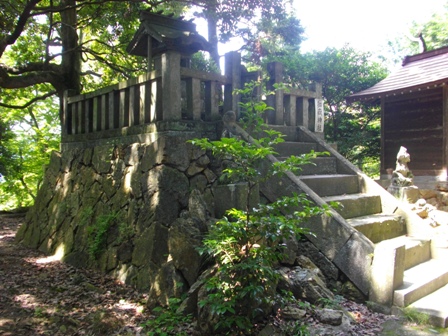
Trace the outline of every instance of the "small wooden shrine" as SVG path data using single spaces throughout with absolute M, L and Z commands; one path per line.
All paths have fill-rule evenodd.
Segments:
M 387 178 L 387 169 L 395 167 L 396 156 L 401 146 L 406 147 L 412 159 L 410 165 L 415 177 L 415 184 L 421 187 L 433 187 L 440 181 L 447 181 L 448 153 L 448 86 L 448 47 L 445 47 L 404 58 L 401 68 L 391 74 L 386 78 L 372 87 L 348 97 L 347 102 L 361 101 L 381 104 L 381 172 L 382 178 Z
M 180 52 L 183 66 L 188 68 L 190 56 L 201 50 L 210 51 L 211 46 L 205 38 L 197 33 L 195 24 L 190 21 L 183 20 L 146 11 L 141 11 L 140 16 L 141 24 L 127 48 L 127 52 L 133 55 L 147 57 L 148 63 L 148 71 L 152 70 L 152 61 L 160 59 L 161 54 L 171 51 Z M 156 69 L 158 67 L 156 61 Z

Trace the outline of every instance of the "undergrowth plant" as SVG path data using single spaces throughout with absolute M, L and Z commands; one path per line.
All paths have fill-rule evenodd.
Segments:
M 147 336 L 165 336 L 169 335 L 184 336 L 188 335 L 186 331 L 182 331 L 182 327 L 192 321 L 192 315 L 183 315 L 182 313 L 178 313 L 177 310 L 182 300 L 178 298 L 170 298 L 168 304 L 167 308 L 157 307 L 152 310 L 155 314 L 155 318 L 147 321 L 143 325 L 148 331 Z
M 406 307 L 401 309 L 401 311 L 406 320 L 412 323 L 414 323 L 418 325 L 424 325 L 429 324 L 429 315 L 422 312 L 419 312 L 416 308 L 412 307 Z
M 99 254 L 103 251 L 106 246 L 107 238 L 107 233 L 109 229 L 117 219 L 119 213 L 112 213 L 98 216 L 93 224 L 87 227 L 87 232 L 88 236 L 87 243 L 89 256 L 92 260 L 96 259 Z
M 248 99 L 241 106 L 244 115 L 243 126 L 250 127 L 250 131 L 257 139 L 245 135 L 212 141 L 208 139 L 192 139 L 191 143 L 212 152 L 215 157 L 233 162 L 222 173 L 227 180 L 247 183 L 246 201 L 243 209 L 230 209 L 226 216 L 216 222 L 210 229 L 203 242 L 203 247 L 199 250 L 214 257 L 218 267 L 214 275 L 208 279 L 205 285 L 208 295 L 198 304 L 209 309 L 212 315 L 216 317 L 215 334 L 249 334 L 255 320 L 267 314 L 275 298 L 275 290 L 278 277 L 275 267 L 284 257 L 285 241 L 296 238 L 307 232 L 300 224 L 311 217 L 322 214 L 326 209 L 317 206 L 303 194 L 298 194 L 282 197 L 271 203 L 251 207 L 252 194 L 259 191 L 255 187 L 261 183 L 289 171 L 299 173 L 301 165 L 309 163 L 314 158 L 321 154 L 313 152 L 298 156 L 292 156 L 283 161 L 273 163 L 267 167 L 262 164 L 268 156 L 276 154 L 273 146 L 284 141 L 282 134 L 266 127 L 263 121 L 264 114 L 268 107 L 264 102 Z M 236 93 L 250 97 L 256 84 L 252 83 Z

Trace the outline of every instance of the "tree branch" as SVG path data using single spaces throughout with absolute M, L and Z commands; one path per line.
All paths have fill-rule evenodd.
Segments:
M 35 7 L 41 0 L 30 0 L 27 4 L 19 17 L 18 21 L 13 32 L 8 36 L 0 42 L 0 56 L 3 54 L 7 46 L 14 44 L 17 39 L 19 38 L 25 27 L 27 21 L 31 15 L 31 12 Z
M 57 94 L 57 91 L 51 91 L 46 94 L 34 98 L 29 101 L 23 105 L 15 105 L 5 104 L 0 102 L 0 106 L 2 107 L 14 109 L 23 109 L 28 107 L 34 103 L 41 100 L 44 100 L 52 96 Z

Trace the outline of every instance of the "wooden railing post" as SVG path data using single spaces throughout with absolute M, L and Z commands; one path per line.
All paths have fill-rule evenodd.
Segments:
M 224 96 L 224 112 L 231 110 L 235 112 L 237 119 L 239 118 L 240 112 L 239 104 L 240 98 L 240 94 L 234 94 L 234 90 L 241 88 L 241 57 L 240 53 L 236 52 L 230 52 L 225 55 L 225 74 L 230 80 L 231 84 L 225 85 Z
M 298 117 L 297 124 L 301 126 L 303 126 L 309 129 L 309 98 L 305 97 L 300 97 L 297 102 Z
M 201 88 L 201 81 L 196 78 L 189 78 L 186 80 L 187 102 L 187 118 L 191 120 L 201 120 L 201 98 L 200 94 Z
M 285 124 L 288 126 L 297 126 L 297 122 L 296 103 L 297 97 L 293 95 L 287 95 L 285 101 Z
M 268 105 L 274 108 L 274 111 L 269 111 L 268 113 L 267 120 L 268 124 L 280 125 L 284 125 L 284 117 L 283 94 L 283 89 L 275 89 L 275 84 L 279 84 L 283 82 L 283 65 L 278 62 L 273 62 L 268 64 L 268 72 L 270 77 L 267 87 L 268 91 L 275 90 L 275 94 L 272 96 L 268 96 L 267 101 Z
M 181 120 L 181 86 L 180 63 L 181 56 L 179 52 L 169 51 L 161 55 L 161 59 L 162 93 L 163 120 Z
M 219 115 L 219 105 L 217 87 L 217 82 L 213 81 L 209 81 L 205 82 L 205 111 L 206 113 L 205 118 L 207 121 L 217 119 Z
M 71 128 L 70 121 L 71 115 L 71 111 L 70 113 L 69 108 L 71 108 L 68 103 L 68 92 L 66 89 L 63 94 L 63 99 L 62 110 L 60 114 L 61 124 L 61 135 L 62 139 L 64 139 L 66 135 L 70 134 Z

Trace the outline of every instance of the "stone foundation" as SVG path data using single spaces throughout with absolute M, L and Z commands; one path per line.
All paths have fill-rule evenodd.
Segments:
M 216 185 L 220 167 L 213 171 L 209 156 L 203 151 L 187 142 L 188 138 L 199 137 L 203 134 L 174 133 L 158 134 L 151 143 L 127 143 L 119 144 L 115 141 L 105 141 L 75 146 L 69 146 L 61 153 L 53 153 L 35 204 L 28 214 L 26 221 L 17 234 L 17 241 L 32 248 L 36 248 L 48 254 L 58 253 L 64 261 L 79 267 L 94 267 L 142 290 L 149 291 L 151 297 L 163 303 L 168 298 L 187 290 L 206 266 L 206 261 L 200 256 L 195 247 L 201 244 L 202 235 L 207 231 L 207 223 L 214 215 L 214 201 L 213 186 Z

